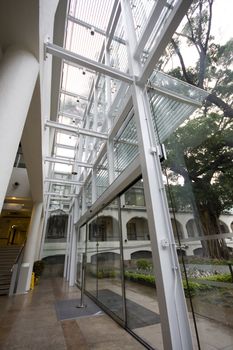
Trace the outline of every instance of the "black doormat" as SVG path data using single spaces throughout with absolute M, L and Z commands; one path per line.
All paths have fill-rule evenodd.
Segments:
M 92 300 L 90 300 L 86 295 L 84 299 L 84 305 L 87 307 L 82 308 L 78 308 L 76 307 L 80 305 L 80 299 L 74 299 L 62 300 L 55 302 L 55 308 L 58 320 L 76 319 L 77 318 L 92 316 L 96 316 L 104 313 L 103 312 Z
M 130 329 L 134 329 L 160 323 L 160 316 L 156 313 L 126 298 L 127 316 L 127 325 Z M 108 289 L 98 290 L 98 300 L 106 306 L 110 310 L 118 315 L 122 314 L 122 296 Z

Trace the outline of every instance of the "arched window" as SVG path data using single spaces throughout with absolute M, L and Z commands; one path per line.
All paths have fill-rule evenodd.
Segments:
M 184 236 L 182 225 L 179 221 L 173 218 L 171 218 L 171 220 L 174 236 L 176 240 L 179 237 L 181 240 Z
M 198 229 L 196 223 L 194 219 L 190 219 L 186 224 L 186 226 L 187 232 L 189 237 L 197 237 L 199 236 Z
M 114 218 L 110 216 L 101 216 L 92 221 L 89 225 L 89 240 L 92 241 L 117 241 L 119 240 L 119 236 L 118 221 Z
M 128 240 L 148 240 L 150 239 L 149 235 L 148 222 L 146 218 L 143 218 L 135 217 L 128 221 L 127 225 L 126 223 L 127 232 L 127 236 Z

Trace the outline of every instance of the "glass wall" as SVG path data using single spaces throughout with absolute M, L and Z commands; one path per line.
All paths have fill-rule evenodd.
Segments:
M 166 149 L 168 158 L 164 165 L 164 180 L 166 177 L 168 199 L 170 208 L 173 228 L 177 244 L 177 251 L 180 261 L 186 297 L 191 319 L 196 325 L 196 348 L 202 349 L 211 348 L 231 349 L 233 342 L 233 240 L 232 227 L 233 217 L 232 213 L 233 203 L 232 190 L 233 186 L 232 167 L 232 159 L 233 153 L 228 140 L 233 138 L 232 121 L 215 113 L 204 115 L 200 113 L 193 116 L 174 131 L 166 140 Z
M 163 349 L 159 311 L 153 268 L 151 248 L 144 194 L 143 181 L 139 180 L 119 197 L 106 206 L 94 217 L 87 224 L 87 236 L 86 249 L 87 255 L 85 291 L 92 297 L 121 324 L 131 331 L 138 337 L 151 346 L 161 350 Z M 79 255 L 83 249 L 78 249 Z M 80 271 L 80 265 L 78 262 L 78 267 Z M 85 229 L 81 228 L 80 232 Z
M 167 159 L 163 163 L 163 175 L 169 205 L 171 222 L 177 246 L 177 250 L 193 335 L 195 349 L 206 349 L 216 347 L 230 349 L 233 343 L 232 327 L 233 321 L 233 241 L 232 187 L 231 150 L 227 141 L 232 135 L 230 124 L 217 116 L 203 116 L 196 114 L 172 131 L 170 136 L 164 136 L 167 155 Z M 127 328 L 152 347 L 163 349 L 158 301 L 156 294 L 156 280 L 154 276 L 150 240 L 142 179 L 128 189 L 119 197 L 107 206 L 87 223 L 87 244 L 86 291 L 98 301 Z
M 126 326 L 136 335 L 144 340 L 148 344 L 157 349 L 163 349 L 161 327 L 158 302 L 156 292 L 156 284 L 154 275 L 151 248 L 150 236 L 148 226 L 148 222 L 143 185 L 143 181 L 140 180 L 129 188 L 121 197 L 121 215 L 123 242 L 124 273 L 125 281 L 126 322 Z
M 122 287 L 121 253 L 120 248 L 121 240 L 119 226 L 119 217 L 117 201 L 114 201 L 98 213 L 98 228 L 101 234 L 100 233 L 98 244 L 98 256 L 94 257 L 97 259 L 98 293 L 98 300 L 121 320 L 123 320 L 123 310 Z
M 84 256 L 86 248 L 85 246 L 86 242 L 86 224 L 79 229 L 77 240 L 77 262 L 76 279 L 76 283 L 80 286 L 81 286 L 82 280 L 82 273 L 83 265 L 85 257 Z
M 98 259 L 92 258 L 98 255 L 98 244 L 97 235 L 98 237 L 97 217 L 95 216 L 92 220 L 87 223 L 87 229 L 86 250 L 86 258 L 85 279 L 85 288 L 87 292 L 91 294 L 93 297 L 97 298 L 98 285 L 97 270 L 97 260 Z M 89 237 L 95 237 L 96 241 L 92 242 Z

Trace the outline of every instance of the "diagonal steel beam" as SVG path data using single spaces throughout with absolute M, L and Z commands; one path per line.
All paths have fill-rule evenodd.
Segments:
M 140 37 L 137 47 L 134 54 L 134 58 L 137 59 L 139 58 L 154 28 L 155 27 L 160 16 L 162 11 L 166 4 L 166 0 L 161 0 L 157 2 L 156 1 L 150 15 L 149 20 L 148 18 L 147 24 L 141 36 Z
M 158 61 L 163 53 L 173 34 L 189 8 L 193 0 L 187 0 L 185 1 L 179 0 L 175 5 L 169 17 L 165 23 L 159 35 L 156 39 L 155 43 L 146 61 L 140 76 L 137 82 L 140 86 L 145 85 L 152 73 Z

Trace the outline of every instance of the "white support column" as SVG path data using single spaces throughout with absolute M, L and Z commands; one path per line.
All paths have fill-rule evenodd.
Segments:
M 42 210 L 42 214 L 39 226 L 38 233 L 37 241 L 36 246 L 35 257 L 35 261 L 40 260 L 40 252 L 42 243 L 43 235 L 43 229 L 45 218 L 45 216 Z
M 33 266 L 35 259 L 36 247 L 38 235 L 41 219 L 43 204 L 42 202 L 36 202 L 34 204 L 30 223 L 27 236 L 27 240 L 24 253 L 23 262 L 20 269 L 19 282 L 17 289 L 17 294 L 23 293 L 27 292 L 30 288 L 30 284 Z
M 74 214 L 73 206 L 72 206 L 70 215 L 70 219 L 69 234 L 68 250 L 69 249 L 67 260 L 67 268 L 66 279 L 68 282 L 70 278 L 71 262 L 71 256 L 72 242 L 73 226 L 74 218 L 73 214 Z
M 66 251 L 64 265 L 63 277 L 67 280 L 68 270 L 69 251 L 69 247 L 70 233 L 71 219 L 71 215 L 69 215 L 68 220 L 67 230 L 66 247 Z
M 50 200 L 51 196 L 49 194 L 47 197 L 45 212 L 43 225 L 42 232 L 41 240 L 40 245 L 39 258 L 42 259 L 43 253 L 43 251 L 45 239 L 48 223 L 49 215 L 49 210 Z
M 108 128 L 108 132 L 110 131 L 112 127 L 113 121 L 111 113 L 108 113 L 111 105 L 111 81 L 109 76 L 106 76 L 105 87 L 106 108 L 106 110 L 107 116 L 106 114 Z M 108 138 L 107 143 L 107 148 L 108 168 L 108 174 L 109 186 L 114 180 L 114 159 L 113 144 L 113 140 Z M 106 65 L 110 66 L 110 52 L 105 47 L 105 59 Z
M 96 181 L 97 175 L 96 169 L 97 168 L 93 167 L 92 174 L 92 204 L 96 201 L 97 197 L 97 185 Z
M 39 66 L 38 62 L 32 54 L 22 49 L 15 47 L 10 47 L 3 56 L 0 62 L 0 146 L 1 153 L 0 160 L 0 167 L 1 171 L 0 184 L 0 213 L 3 204 L 9 181 L 12 171 L 16 154 L 21 137 L 35 85 L 38 74 Z
M 76 264 L 76 260 L 77 242 L 77 237 L 75 227 L 73 223 L 72 231 L 71 248 L 70 254 L 71 252 L 70 261 L 70 271 L 69 282 L 69 286 L 74 286 L 75 282 Z
M 134 82 L 132 89 L 133 104 L 134 108 L 140 152 L 141 167 L 143 176 L 149 227 L 151 242 L 153 260 L 156 278 L 156 287 L 158 296 L 163 337 L 163 345 L 165 350 L 192 350 L 193 348 L 191 332 L 185 299 L 176 251 L 165 190 L 163 183 L 161 167 L 159 157 L 156 150 L 156 138 L 152 125 L 150 108 L 145 86 L 139 86 Z M 129 1 L 125 0 L 121 0 L 122 13 L 128 41 L 128 57 L 130 69 L 130 73 L 135 76 L 138 76 L 141 70 L 140 65 L 133 57 L 137 43 L 134 27 L 132 13 Z

